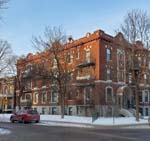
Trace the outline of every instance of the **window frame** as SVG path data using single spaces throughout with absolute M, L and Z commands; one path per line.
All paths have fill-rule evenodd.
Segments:
M 113 88 L 109 86 L 108 85 L 105 89 L 105 101 L 108 102 L 113 102 L 113 96 L 114 96 L 113 92 Z M 108 99 L 108 89 L 111 89 L 111 100 Z

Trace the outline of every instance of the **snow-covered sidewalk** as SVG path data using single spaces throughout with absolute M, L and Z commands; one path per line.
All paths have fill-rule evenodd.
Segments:
M 60 115 L 41 115 L 41 123 L 48 124 L 52 124 L 52 122 L 56 124 L 54 125 L 60 125 L 61 123 L 65 124 L 70 123 L 68 124 L 72 124 L 76 125 L 74 124 L 91 125 L 100 125 L 104 126 L 121 125 L 128 125 L 143 124 L 147 124 L 148 122 L 148 120 L 146 119 L 140 119 L 140 120 L 138 123 L 135 118 L 136 117 L 128 117 L 112 118 L 108 118 L 100 117 L 96 120 L 93 122 L 92 123 L 92 119 L 91 117 L 87 117 L 71 116 L 64 116 L 64 120 L 63 118 L 62 120 Z M 0 114 L 0 122 L 9 122 L 10 116 L 12 114 Z

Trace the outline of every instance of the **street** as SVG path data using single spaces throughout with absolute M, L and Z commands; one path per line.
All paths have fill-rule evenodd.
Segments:
M 79 128 L 63 127 L 45 126 L 41 125 L 31 124 L 13 123 L 15 124 L 9 123 L 0 123 L 0 127 L 3 128 L 9 129 L 11 132 L 11 134 L 5 135 L 0 135 L 0 141 L 47 141 L 94 141 L 143 141 L 148 141 L 150 140 L 150 136 L 149 132 L 150 130 L 146 129 L 110 129 L 104 128 L 106 129 L 85 128 Z

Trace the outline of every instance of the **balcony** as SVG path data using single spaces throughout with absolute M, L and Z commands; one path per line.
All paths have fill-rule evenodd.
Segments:
M 29 78 L 32 77 L 32 71 L 25 70 L 27 71 L 24 71 L 22 75 L 24 79 L 25 78 Z
M 77 67 L 79 68 L 82 67 L 80 68 L 84 67 L 95 66 L 96 62 L 96 59 L 90 58 L 89 58 L 85 60 L 80 59 L 82 60 L 77 61 Z
M 31 86 L 25 86 L 23 92 L 26 93 L 32 92 Z
M 140 64 L 139 63 L 135 63 L 134 65 L 134 69 L 133 67 L 134 71 L 139 71 L 140 69 Z

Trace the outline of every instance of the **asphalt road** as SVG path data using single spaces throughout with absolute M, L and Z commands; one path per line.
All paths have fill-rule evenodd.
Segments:
M 150 141 L 150 130 L 148 129 L 110 129 L 104 128 L 106 129 L 85 128 L 59 127 L 45 126 L 33 124 L 12 123 L 0 123 L 0 127 L 6 128 L 10 130 L 11 132 L 11 134 L 5 135 L 0 135 L 0 141 Z

